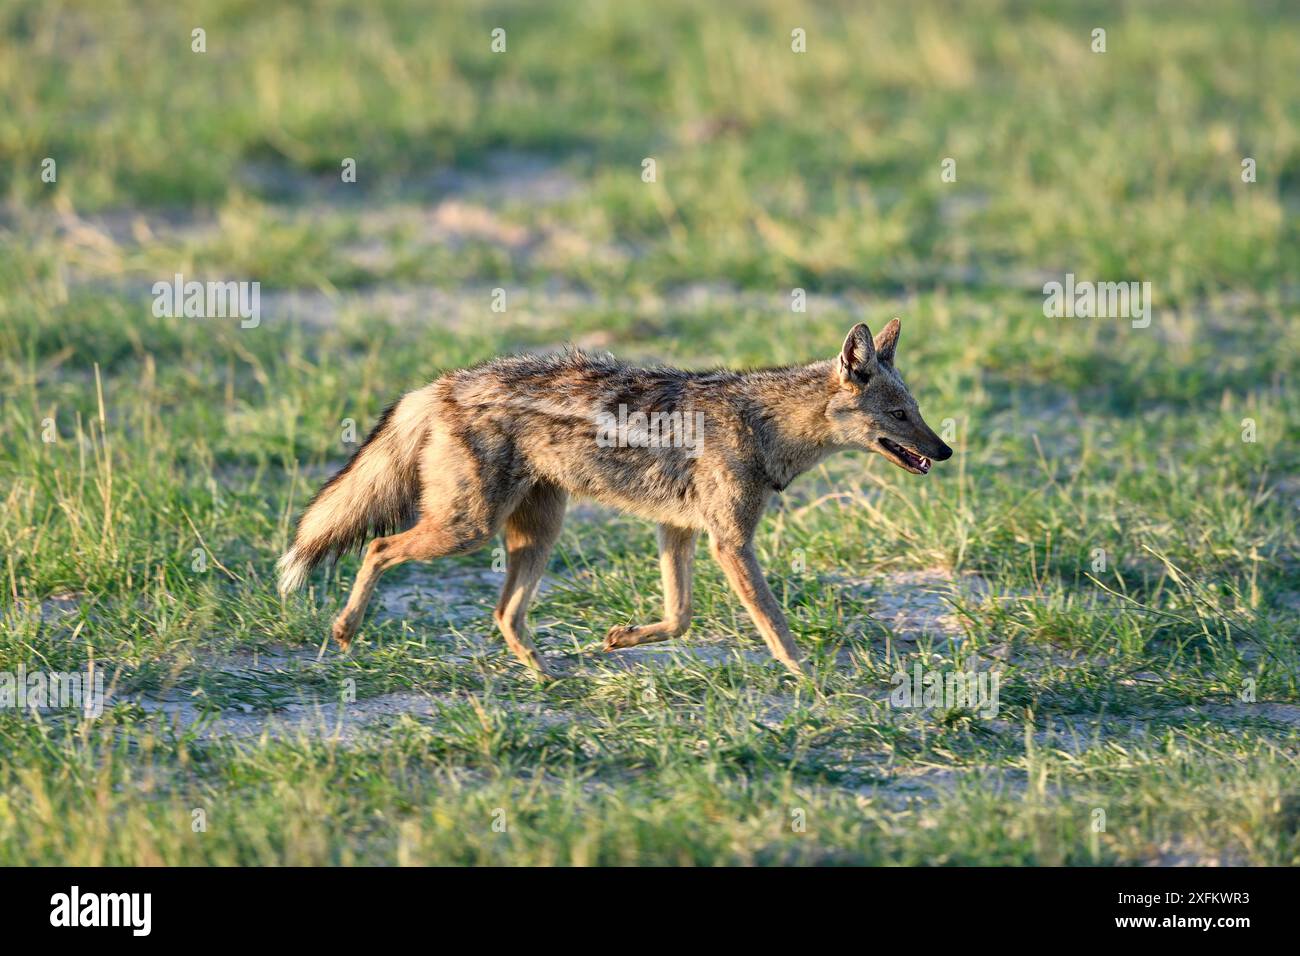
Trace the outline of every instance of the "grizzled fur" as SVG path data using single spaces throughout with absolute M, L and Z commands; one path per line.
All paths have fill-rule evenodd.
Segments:
M 323 486 L 302 515 L 293 545 L 280 561 L 280 590 L 294 591 L 321 560 L 359 546 L 374 534 L 347 605 L 334 624 L 333 635 L 346 648 L 355 634 L 380 572 L 398 563 L 472 551 L 504 531 L 508 563 L 505 586 L 494 616 L 512 650 L 527 665 L 546 673 L 528 635 L 524 615 L 560 529 L 569 496 L 589 497 L 657 523 L 666 614 L 658 623 L 611 627 L 605 649 L 669 639 L 689 627 L 691 567 L 698 533 L 708 532 L 710 548 L 777 659 L 797 673 L 801 668 L 791 633 L 755 559 L 751 538 L 771 496 L 827 456 L 844 448 L 874 451 L 917 475 L 952 452 L 927 425 L 893 364 L 900 326 L 896 318 L 874 340 L 864 323 L 851 329 L 837 358 L 796 367 L 748 372 L 632 368 L 607 357 L 568 351 L 556 355 L 505 357 L 447 375 L 390 405 L 353 459 Z

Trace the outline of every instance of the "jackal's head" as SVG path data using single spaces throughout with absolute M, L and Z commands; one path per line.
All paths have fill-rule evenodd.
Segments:
M 914 474 L 928 474 L 933 460 L 943 461 L 951 457 L 952 451 L 923 420 L 916 402 L 894 366 L 895 353 L 900 329 L 899 319 L 895 318 L 873 339 L 867 326 L 861 322 L 850 330 L 835 364 L 838 386 L 826 409 L 835 443 L 879 453 L 895 464 Z

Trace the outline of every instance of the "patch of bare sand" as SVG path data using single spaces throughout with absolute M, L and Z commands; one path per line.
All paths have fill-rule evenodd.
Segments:
M 472 170 L 444 166 L 431 168 L 422 174 L 404 176 L 399 180 L 384 181 L 359 176 L 357 183 L 343 183 L 337 171 L 321 174 L 313 174 L 282 162 L 248 161 L 237 172 L 237 180 L 247 189 L 280 202 L 299 204 L 333 202 L 343 207 L 364 202 L 373 207 L 392 200 L 429 202 L 452 196 L 468 197 L 487 204 L 526 203 L 532 205 L 548 205 L 564 201 L 579 193 L 583 187 L 581 181 L 562 165 L 547 157 L 515 150 L 497 150 L 486 155 L 480 165 Z
M 637 670 L 653 670 L 692 664 L 708 667 L 717 667 L 735 663 L 769 663 L 776 667 L 782 666 L 764 649 L 756 649 L 740 646 L 732 639 L 713 641 L 697 636 L 693 638 L 677 638 L 669 641 L 623 648 L 610 652 L 595 651 L 584 656 L 574 672 L 579 675 L 614 669 Z
M 51 208 L 21 209 L 8 205 L 0 207 L 0 225 L 17 231 L 48 232 L 67 248 L 93 255 L 116 256 L 126 249 L 160 241 L 191 241 L 211 237 L 220 230 L 216 215 L 187 208 L 111 209 L 93 213 L 78 213 L 69 204 L 56 204 Z
M 163 701 L 140 697 L 135 703 L 147 713 L 164 715 L 179 732 L 192 732 L 202 739 L 225 737 L 259 739 L 264 736 L 278 740 L 304 739 L 329 740 L 355 745 L 374 724 L 404 716 L 417 717 L 434 717 L 446 702 L 436 697 L 411 693 L 393 693 L 347 703 L 331 702 L 305 702 L 287 705 L 272 712 L 232 708 L 216 711 L 206 709 L 190 701 L 177 700 Z
M 395 324 L 419 323 L 454 330 L 465 330 L 482 323 L 490 313 L 493 291 L 491 286 L 462 287 L 454 291 L 431 285 L 411 284 L 392 284 L 384 287 L 341 291 L 324 291 L 312 288 L 263 289 L 260 303 L 263 322 L 287 322 L 317 328 L 329 326 L 349 317 L 378 315 Z M 559 343 L 574 340 L 567 332 L 570 314 L 593 306 L 602 300 L 583 290 L 557 288 L 549 290 L 518 290 L 508 299 L 511 321 L 541 330 L 554 329 Z
M 204 741 L 230 737 L 237 740 L 330 741 L 352 746 L 364 743 L 368 737 L 378 735 L 402 719 L 438 720 L 448 708 L 473 707 L 467 695 L 394 692 L 346 702 L 304 699 L 270 709 L 259 709 L 247 704 L 216 710 L 189 699 L 158 699 L 142 695 L 128 701 L 147 713 L 161 716 L 179 733 L 189 733 Z M 561 711 L 531 702 L 494 699 L 485 703 L 489 710 L 505 712 L 547 726 L 563 725 L 570 719 Z
M 438 623 L 459 628 L 483 622 L 491 623 L 491 613 L 505 580 L 504 563 L 501 570 L 494 570 L 491 566 L 440 568 L 435 564 L 413 565 L 400 575 L 391 575 L 376 591 L 373 602 L 374 613 L 380 619 L 387 618 Z M 545 593 L 551 586 L 544 576 L 538 593 Z M 490 559 L 490 552 L 484 554 Z
M 974 573 L 956 574 L 946 569 L 896 571 L 865 579 L 851 580 L 846 583 L 864 594 L 871 603 L 870 617 L 889 628 L 896 641 L 911 643 L 925 637 L 949 640 L 962 638 L 966 633 L 958 607 L 964 604 L 981 603 L 989 596 L 990 586 L 982 576 Z
M 1177 708 L 1173 713 L 1181 715 L 1194 715 L 1213 718 L 1217 721 L 1239 724 L 1265 723 L 1300 731 L 1300 704 L 1292 704 L 1277 702 L 1235 702 L 1229 704 L 1217 703 Z
M 85 595 L 80 593 L 66 592 L 49 596 L 40 602 L 40 614 L 43 622 L 47 624 L 60 622 L 77 614 Z

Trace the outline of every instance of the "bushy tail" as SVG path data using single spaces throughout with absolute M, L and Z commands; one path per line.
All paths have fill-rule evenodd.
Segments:
M 428 432 L 430 397 L 425 389 L 407 395 L 386 409 L 375 427 L 345 467 L 329 479 L 309 503 L 299 521 L 293 544 L 278 562 L 280 593 L 285 594 L 298 590 L 319 562 L 360 546 L 372 535 L 381 535 L 400 528 L 415 518 L 419 500 L 419 455 Z

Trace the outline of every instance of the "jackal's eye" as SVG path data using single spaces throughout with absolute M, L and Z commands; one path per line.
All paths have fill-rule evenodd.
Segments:
M 906 412 L 903 410 L 895 410 L 890 412 L 891 416 L 896 419 L 901 421 L 906 419 Z

